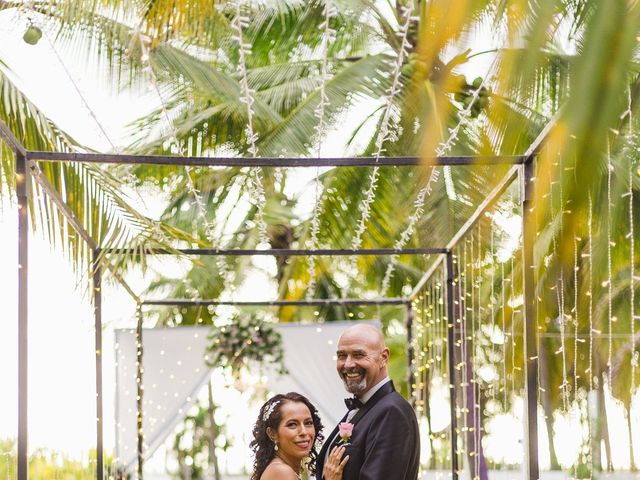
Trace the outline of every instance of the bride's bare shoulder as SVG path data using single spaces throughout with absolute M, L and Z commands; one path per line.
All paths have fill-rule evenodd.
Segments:
M 285 464 L 277 462 L 271 462 L 267 467 L 261 476 L 259 480 L 298 480 L 298 477 L 292 469 L 292 468 Z

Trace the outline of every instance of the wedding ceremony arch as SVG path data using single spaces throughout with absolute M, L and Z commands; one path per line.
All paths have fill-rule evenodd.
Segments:
M 418 299 L 425 300 L 424 291 L 438 269 L 444 272 L 441 301 L 444 313 L 450 416 L 450 440 L 452 447 L 449 466 L 453 480 L 458 480 L 464 448 L 459 447 L 459 437 L 473 431 L 472 446 L 466 448 L 479 462 L 481 449 L 478 436 L 481 429 L 478 416 L 473 412 L 470 427 L 466 421 L 469 408 L 459 404 L 458 394 L 462 393 L 466 402 L 476 409 L 478 404 L 474 397 L 475 387 L 463 378 L 459 366 L 466 361 L 455 354 L 453 346 L 467 344 L 467 335 L 460 335 L 460 328 L 466 316 L 466 300 L 460 298 L 465 266 L 460 264 L 456 250 L 510 186 L 519 184 L 522 219 L 522 258 L 521 279 L 523 298 L 522 358 L 524 367 L 525 435 L 523 446 L 525 454 L 525 478 L 532 480 L 539 479 L 538 446 L 538 357 L 533 249 L 536 231 L 531 218 L 533 191 L 535 184 L 535 160 L 553 123 L 546 126 L 524 154 L 519 156 L 440 157 L 429 159 L 414 157 L 368 158 L 223 158 L 51 152 L 31 151 L 24 148 L 8 128 L 0 121 L 0 136 L 14 153 L 16 161 L 16 194 L 18 201 L 19 279 L 19 395 L 18 480 L 27 480 L 27 425 L 28 337 L 28 234 L 29 212 L 28 187 L 34 181 L 57 206 L 69 224 L 86 243 L 92 254 L 91 272 L 95 327 L 96 374 L 97 478 L 103 478 L 102 354 L 101 286 L 104 264 L 109 269 L 109 263 L 100 261 L 114 253 L 135 253 L 97 245 L 39 169 L 39 162 L 78 162 L 103 164 L 149 164 L 171 166 L 232 166 L 273 168 L 302 167 L 419 167 L 425 165 L 433 168 L 478 165 L 510 165 L 509 170 L 447 244 L 436 248 L 314 249 L 282 249 L 278 250 L 194 248 L 146 252 L 155 255 L 207 255 L 211 256 L 264 255 L 282 256 L 429 255 L 436 258 L 409 295 L 397 298 L 382 297 L 371 299 L 349 298 L 292 300 L 223 301 L 216 299 L 149 299 L 138 296 L 116 270 L 112 274 L 138 304 L 136 332 L 138 379 L 142 379 L 144 359 L 142 348 L 142 333 L 143 307 L 153 305 L 192 306 L 217 305 L 252 305 L 279 306 L 371 304 L 397 305 L 406 308 L 405 323 L 407 333 L 408 383 L 413 398 L 417 389 L 417 374 L 421 369 L 421 356 L 416 354 L 416 334 L 415 315 Z M 138 477 L 142 479 L 143 457 L 143 397 L 142 382 L 138 380 L 137 409 L 138 455 Z M 473 477 L 480 476 L 481 466 L 476 464 Z M 459 417 L 465 419 L 463 428 L 458 423 Z

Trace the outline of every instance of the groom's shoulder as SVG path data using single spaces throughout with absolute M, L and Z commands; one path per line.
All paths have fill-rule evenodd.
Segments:
M 382 397 L 376 406 L 377 406 L 379 411 L 385 411 L 389 410 L 396 411 L 402 414 L 410 414 L 414 415 L 414 410 L 410 403 L 400 394 L 395 390 Z

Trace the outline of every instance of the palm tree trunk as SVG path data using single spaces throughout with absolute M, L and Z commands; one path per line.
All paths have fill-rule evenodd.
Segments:
M 554 412 L 550 405 L 549 392 L 546 388 L 541 397 L 548 440 L 550 459 L 550 470 L 560 470 L 561 468 L 557 458 L 554 441 Z
M 539 359 L 540 365 L 539 369 L 540 375 L 540 386 L 542 390 L 541 397 L 541 402 L 543 408 L 547 433 L 550 457 L 550 470 L 560 470 L 560 467 L 555 449 L 553 428 L 554 422 L 554 411 L 551 403 L 550 392 L 549 377 L 547 365 L 547 353 L 545 348 L 542 345 L 539 352 Z
M 601 452 L 601 443 L 599 415 L 600 408 L 599 401 L 599 394 L 596 388 L 588 393 L 588 413 L 590 437 L 590 447 L 592 458 L 592 471 L 602 471 Z
M 604 382 L 602 382 L 600 387 L 597 389 L 598 395 L 598 414 L 600 422 L 600 427 L 599 429 L 600 437 L 604 442 L 605 450 L 607 461 L 607 471 L 612 473 L 613 469 L 611 448 L 608 425 L 608 420 L 605 401 L 604 390 L 603 386 Z M 605 373 L 603 371 L 599 379 L 604 380 Z
M 215 443 L 219 432 L 215 419 L 215 405 L 213 401 L 212 386 L 211 380 L 208 381 L 208 413 L 210 429 L 209 430 L 209 449 L 208 447 L 209 455 L 209 465 L 213 465 L 214 478 L 217 480 L 221 480 L 218 461 L 215 451 Z
M 430 456 L 428 469 L 435 470 L 437 461 L 436 454 L 434 446 L 433 437 L 432 424 L 431 420 L 430 399 L 430 379 L 427 378 L 424 384 L 423 396 L 424 400 L 424 410 L 427 421 L 429 432 L 429 442 L 431 455 Z
M 289 249 L 294 239 L 294 234 L 292 229 L 289 225 L 282 223 L 274 225 L 270 225 L 268 234 L 269 238 L 269 242 L 272 249 Z M 276 277 L 279 285 L 281 283 L 283 277 L 284 277 L 287 264 L 289 257 L 285 255 L 283 256 L 276 256 L 277 269 L 277 273 Z
M 629 438 L 629 443 L 630 465 L 630 470 L 633 472 L 637 472 L 637 465 L 635 464 L 634 451 L 633 436 L 633 432 L 631 418 L 631 405 L 629 405 L 627 409 L 625 406 L 626 413 L 628 430 Z

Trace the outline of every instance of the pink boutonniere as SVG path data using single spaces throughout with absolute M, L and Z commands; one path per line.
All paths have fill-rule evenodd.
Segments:
M 351 438 L 354 426 L 352 423 L 344 422 L 339 424 L 339 435 L 341 439 L 341 444 L 348 444 Z

